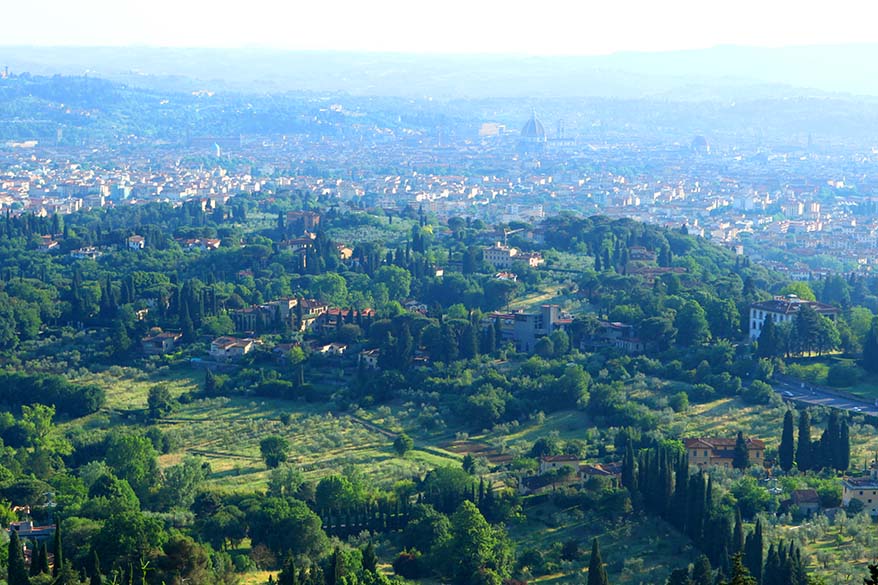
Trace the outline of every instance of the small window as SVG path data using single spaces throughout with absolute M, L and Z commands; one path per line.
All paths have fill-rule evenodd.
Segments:
M 704 451 L 704 456 L 707 457 L 708 455 L 708 451 Z

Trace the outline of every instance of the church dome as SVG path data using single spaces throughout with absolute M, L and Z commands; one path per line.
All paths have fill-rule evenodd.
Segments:
M 522 138 L 542 140 L 546 139 L 546 132 L 541 122 L 536 118 L 535 111 L 522 128 L 520 133 Z

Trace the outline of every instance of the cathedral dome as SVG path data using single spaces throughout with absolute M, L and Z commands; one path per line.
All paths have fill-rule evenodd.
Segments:
M 529 139 L 544 140 L 546 137 L 546 132 L 541 122 L 535 117 L 535 111 L 530 118 L 521 129 L 521 137 Z

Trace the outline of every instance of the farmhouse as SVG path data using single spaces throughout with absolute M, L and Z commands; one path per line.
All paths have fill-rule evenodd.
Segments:
M 873 516 L 878 516 L 878 460 L 872 463 L 869 475 L 857 478 L 846 478 L 842 480 L 843 489 L 842 502 L 843 506 L 848 506 L 852 501 L 856 500 L 862 503 L 864 511 Z
M 683 441 L 688 454 L 690 464 L 701 467 L 714 466 L 730 468 L 732 464 L 736 439 L 732 438 L 688 438 Z M 763 440 L 748 438 L 746 441 L 750 463 L 761 464 L 764 460 L 764 454 L 765 446 Z
M 252 350 L 257 341 L 249 338 L 243 339 L 227 336 L 223 336 L 212 340 L 209 355 L 215 359 L 225 361 L 237 359 L 244 356 Z
M 141 347 L 143 352 L 147 355 L 162 355 L 168 353 L 173 352 L 176 346 L 176 342 L 182 337 L 182 333 L 176 332 L 166 332 L 156 327 L 149 335 L 141 339 Z

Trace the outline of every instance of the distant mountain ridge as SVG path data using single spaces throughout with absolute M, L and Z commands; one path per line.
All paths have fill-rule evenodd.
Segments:
M 780 98 L 839 93 L 878 96 L 878 44 L 814 46 L 773 49 L 722 45 L 711 49 L 653 53 L 621 53 L 601 56 L 427 55 L 378 53 L 300 52 L 266 49 L 207 49 L 128 47 L 0 47 L 0 66 L 7 65 L 12 72 L 28 71 L 37 74 L 89 74 L 144 87 L 179 90 L 210 89 L 261 93 L 291 91 L 342 92 L 357 95 L 432 97 L 443 99 L 501 97 L 593 97 L 626 98 L 658 97 L 675 100 L 708 99 Z

